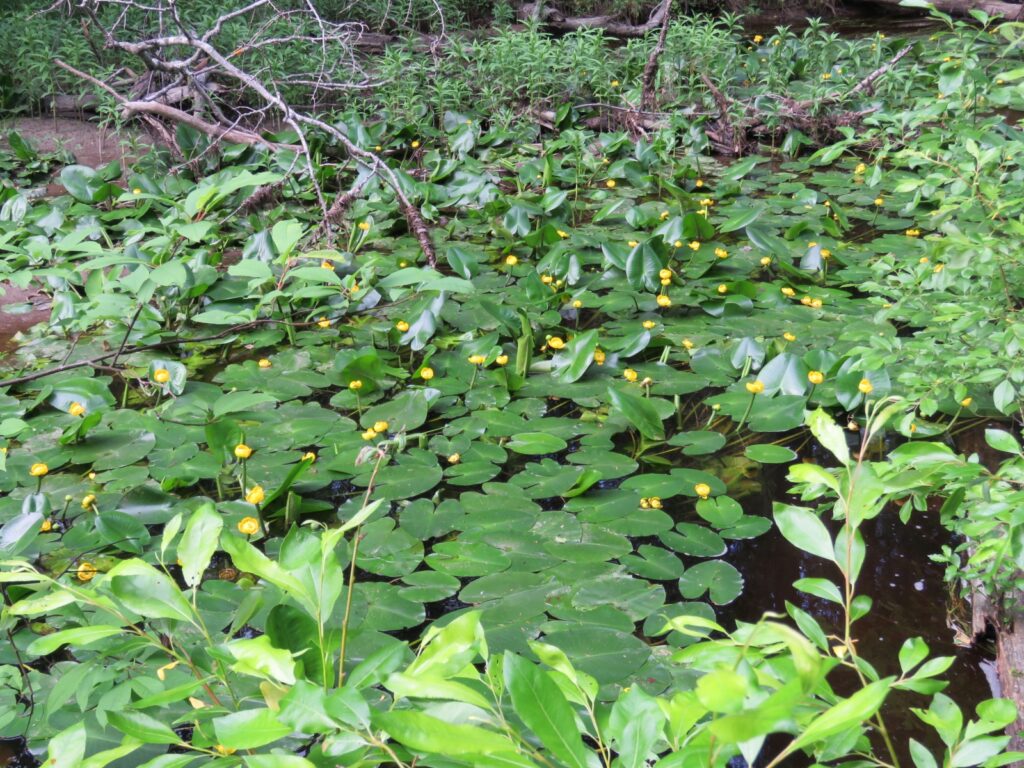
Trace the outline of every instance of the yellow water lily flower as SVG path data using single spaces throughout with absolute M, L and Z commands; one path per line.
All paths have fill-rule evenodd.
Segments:
M 366 221 L 362 221 L 358 223 L 358 229 L 365 232 L 370 230 L 371 226 L 370 222 Z
M 882 206 L 884 203 L 884 198 L 881 197 L 877 197 L 874 201 L 874 205 L 877 206 Z
M 361 433 L 362 439 L 369 441 L 375 439 L 378 434 L 372 427 Z
M 81 504 L 82 510 L 89 510 L 95 504 L 96 500 L 96 496 L 90 493 L 83 497 Z
M 765 386 L 761 380 L 757 379 L 753 381 L 745 383 L 745 387 L 748 392 L 754 395 L 760 394 L 764 392 Z
M 657 303 L 660 307 L 664 308 L 668 308 L 672 306 L 672 302 L 669 296 L 665 294 L 659 294 L 656 298 Z
M 247 493 L 245 497 L 245 501 L 251 504 L 256 505 L 260 504 L 265 498 L 265 493 L 263 488 L 259 485 L 254 485 Z
M 167 383 L 171 379 L 170 373 L 167 369 L 159 368 L 154 371 L 153 375 L 153 379 L 156 383 L 163 384 Z
M 638 378 L 638 373 L 634 369 L 628 368 L 623 371 L 623 375 L 626 380 L 630 382 L 635 382 Z
M 815 385 L 819 385 L 823 383 L 825 377 L 823 372 L 815 370 L 808 371 L 807 377 L 811 384 Z
M 694 486 L 694 491 L 698 497 L 704 500 L 708 499 L 712 491 L 711 487 L 705 483 L 699 483 Z
M 795 341 L 797 339 L 796 335 L 788 331 L 783 334 L 783 337 L 786 341 L 791 342 Z
M 608 179 L 605 183 L 606 187 L 610 189 L 615 187 L 617 182 L 613 179 Z
M 331 320 L 326 317 L 320 317 L 317 322 L 318 327 L 322 329 L 329 328 L 331 324 Z
M 506 266 L 515 266 L 518 262 L 518 258 L 514 255 L 509 255 L 504 259 Z
M 386 433 L 389 428 L 389 422 L 385 420 L 379 420 L 374 423 L 373 428 L 376 432 L 381 433 Z
M 862 378 L 858 385 L 858 389 L 861 393 L 866 394 L 870 394 L 874 388 L 870 380 L 866 378 Z
M 272 363 L 269 359 L 265 358 L 261 358 L 257 363 L 259 368 L 263 369 L 267 369 L 272 367 Z
M 358 380 L 353 380 L 349 382 L 348 387 L 350 390 L 357 391 L 363 387 L 363 381 L 356 379 Z
M 98 572 L 94 565 L 88 562 L 81 562 L 75 572 L 76 578 L 80 581 L 87 582 L 93 579 Z
M 84 416 L 86 409 L 84 405 L 76 401 L 71 403 L 68 409 L 68 413 L 73 416 L 76 417 Z
M 663 504 L 661 498 L 656 496 L 648 498 L 649 507 L 653 509 L 663 509 Z
M 251 447 L 243 443 L 235 445 L 233 452 L 236 458 L 241 459 L 248 459 L 251 455 L 253 451 Z
M 486 356 L 479 354 L 475 354 L 468 357 L 468 362 L 474 365 L 482 365 L 486 360 Z
M 308 452 L 302 455 L 302 461 L 306 461 L 315 462 L 317 458 L 317 454 L 314 452 Z
M 695 240 L 690 242 L 688 246 L 691 250 L 695 251 L 699 250 L 701 246 L 700 242 Z
M 257 518 L 250 516 L 246 516 L 239 521 L 237 525 L 238 531 L 243 534 L 249 536 L 253 535 L 259 532 L 260 528 L 260 524 Z
M 399 320 L 395 326 L 398 331 L 404 333 L 408 331 L 410 327 L 409 323 L 403 320 Z
M 583 304 L 583 302 L 582 301 L 577 299 L 572 302 L 572 307 L 576 309 L 582 308 Z
M 495 359 L 495 363 L 500 366 L 506 365 L 509 361 L 509 356 L 506 354 L 500 354 Z
M 688 338 L 683 338 L 681 344 L 685 349 L 690 350 L 694 348 L 694 342 Z
M 965 408 L 970 406 L 973 401 L 972 397 L 968 396 L 961 400 L 960 405 Z
M 596 348 L 594 354 L 593 360 L 598 366 L 603 365 L 606 359 L 606 354 L 602 349 Z
M 39 478 L 48 474 L 49 470 L 48 465 L 44 463 L 39 462 L 31 465 L 29 472 L 30 476 Z
M 40 531 L 44 533 L 49 532 L 53 529 L 53 523 L 48 517 L 41 522 Z
M 655 321 L 651 320 L 646 320 L 642 322 L 642 327 L 647 330 L 653 329 L 656 325 Z
M 419 375 L 423 380 L 428 381 L 434 378 L 435 374 L 433 369 L 429 367 L 425 367 L 420 370 Z
M 553 349 L 561 349 L 565 346 L 565 341 L 561 337 L 553 336 L 547 340 L 547 345 Z
M 771 257 L 765 256 L 760 258 L 760 265 L 764 267 L 770 266 L 772 262 Z
M 728 251 L 722 247 L 717 247 L 714 251 L 715 256 L 720 259 L 726 259 L 729 255 Z
M 461 454 L 457 452 L 453 453 L 447 457 L 447 462 L 452 465 L 459 463 L 461 460 Z
M 795 290 L 789 286 L 781 288 L 781 292 L 788 297 L 793 297 L 795 294 Z

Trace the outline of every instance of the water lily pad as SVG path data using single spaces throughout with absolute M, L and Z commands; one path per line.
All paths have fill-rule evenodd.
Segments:
M 797 454 L 791 449 L 784 446 L 780 446 L 766 443 L 748 445 L 743 454 L 753 460 L 765 464 L 778 464 L 789 463 L 797 459 Z
M 687 570 L 680 579 L 679 588 L 682 595 L 690 599 L 698 598 L 707 593 L 714 604 L 725 605 L 733 601 L 741 594 L 743 587 L 743 577 L 736 568 L 723 560 L 710 560 L 698 564 Z

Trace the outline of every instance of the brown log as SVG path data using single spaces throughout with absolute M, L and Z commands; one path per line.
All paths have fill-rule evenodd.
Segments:
M 1024 6 L 1018 4 L 1003 2 L 999 0 L 932 0 L 933 5 L 940 11 L 954 16 L 968 16 L 972 10 L 980 10 L 992 16 L 1001 16 L 1009 20 L 1024 18 Z M 901 6 L 901 0 L 866 0 L 871 4 L 893 6 L 906 11 L 906 6 Z
M 645 65 L 642 80 L 642 93 L 641 106 L 646 110 L 654 109 L 655 102 L 655 86 L 657 75 L 659 59 L 665 48 L 671 13 L 672 0 L 663 0 L 664 12 L 657 44 L 652 50 Z
M 615 15 L 606 15 L 587 17 L 567 17 L 551 7 L 540 7 L 534 3 L 529 3 L 520 7 L 518 11 L 520 18 L 539 18 L 543 24 L 551 28 L 563 31 L 574 31 L 582 29 L 600 29 L 610 35 L 618 37 L 642 37 L 660 26 L 668 13 L 668 3 L 662 1 L 645 23 L 639 24 L 631 24 L 623 22 Z

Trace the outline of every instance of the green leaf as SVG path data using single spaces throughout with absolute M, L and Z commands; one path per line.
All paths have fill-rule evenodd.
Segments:
M 527 455 L 542 455 L 556 453 L 564 450 L 567 446 L 566 441 L 559 437 L 545 432 L 533 432 L 514 434 L 505 447 L 517 453 Z
M 592 362 L 598 345 L 598 330 L 593 329 L 575 336 L 552 360 L 552 374 L 560 381 L 567 384 L 577 381 L 584 375 Z
M 79 768 L 85 755 L 87 735 L 85 722 L 81 721 L 55 735 L 50 741 L 48 747 L 48 758 L 44 764 L 49 768 Z
M 841 464 L 846 465 L 850 464 L 850 455 L 844 432 L 823 409 L 819 408 L 807 415 L 806 422 L 812 433 L 819 442 L 834 455 Z
M 173 730 L 163 723 L 151 716 L 141 712 L 128 710 L 120 711 L 107 711 L 107 717 L 111 725 L 123 733 L 144 743 L 151 744 L 180 744 L 182 740 L 178 736 Z
M 106 579 L 112 594 L 131 611 L 148 618 L 162 618 L 195 623 L 190 603 L 170 578 L 152 566 L 139 559 L 132 559 L 121 562 L 108 572 Z
M 38 638 L 28 645 L 27 652 L 34 655 L 43 656 L 51 653 L 66 644 L 78 647 L 85 646 L 102 639 L 124 633 L 124 628 L 110 625 L 94 625 L 63 630 Z
M 1019 443 L 1013 435 L 1006 431 L 997 429 L 986 429 L 984 434 L 986 443 L 996 450 L 1007 453 L 1020 454 L 1021 450 Z
M 503 660 L 505 683 L 516 713 L 554 756 L 572 768 L 587 768 L 587 754 L 572 709 L 559 688 L 549 676 L 532 663 L 506 650 Z
M 774 504 L 774 519 L 782 535 L 792 544 L 802 550 L 828 560 L 834 560 L 834 546 L 830 534 L 822 521 L 814 512 L 807 508 L 778 503 Z
M 784 751 L 788 754 L 852 728 L 857 728 L 874 716 L 884 701 L 894 678 L 889 677 L 869 684 L 848 698 L 841 701 L 811 721 Z
M 198 585 L 216 550 L 223 525 L 223 521 L 212 503 L 207 502 L 200 505 L 191 516 L 177 548 L 177 556 L 182 569 L 182 576 L 187 585 L 193 587 Z
M 504 735 L 474 725 L 452 724 L 420 712 L 405 710 L 398 710 L 389 712 L 374 711 L 373 716 L 373 725 L 383 730 L 392 738 L 412 750 L 437 755 L 483 755 L 516 751 L 514 743 Z
M 260 708 L 241 711 L 215 718 L 212 722 L 218 743 L 226 747 L 236 749 L 251 749 L 263 746 L 288 736 L 292 731 L 291 727 L 281 723 L 270 709 Z
M 664 433 L 662 420 L 653 404 L 647 399 L 641 396 L 609 385 L 608 392 L 614 410 L 620 413 L 645 437 L 656 440 L 663 439 Z
M 754 461 L 765 464 L 780 464 L 787 463 L 797 460 L 797 455 L 793 450 L 786 447 L 764 443 L 749 445 L 744 451 L 744 455 Z

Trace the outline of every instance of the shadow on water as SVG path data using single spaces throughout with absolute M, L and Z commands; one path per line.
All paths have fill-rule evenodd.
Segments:
M 934 513 L 916 513 L 905 526 L 893 506 L 862 527 L 867 554 L 858 583 L 858 593 L 873 598 L 872 611 L 853 625 L 859 654 L 871 662 L 881 676 L 899 673 L 898 652 L 905 639 L 920 636 L 930 647 L 930 656 L 955 656 L 955 662 L 942 677 L 950 683 L 944 692 L 956 701 L 967 717 L 973 716 L 976 704 L 999 693 L 993 660 L 982 649 L 956 644 L 955 639 L 969 643 L 970 621 L 968 609 L 962 632 L 957 632 L 957 617 L 951 611 L 950 593 L 944 578 L 944 566 L 929 559 L 953 541 Z M 766 610 L 784 614 L 787 600 L 811 614 L 828 634 L 841 632 L 842 612 L 835 604 L 797 591 L 791 584 L 801 578 L 828 578 L 838 583 L 840 576 L 835 566 L 795 548 L 774 528 L 756 539 L 733 542 L 727 559 L 744 574 L 745 588 L 738 600 L 718 612 L 727 625 L 736 620 L 757 621 Z M 937 753 L 943 747 L 935 734 L 910 711 L 911 706 L 927 708 L 930 697 L 897 691 L 890 696 L 882 713 L 903 762 L 910 763 L 907 743 L 912 737 Z M 772 500 L 800 501 L 786 497 L 785 467 L 767 468 L 762 494 L 745 499 L 746 513 L 771 517 Z M 847 692 L 837 679 L 838 692 L 852 693 L 853 679 Z

